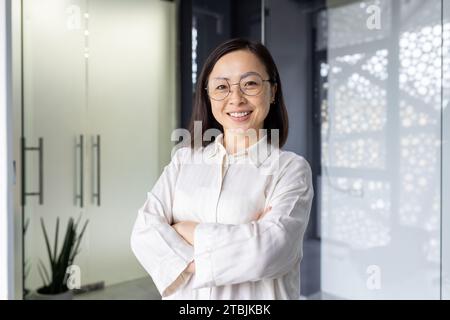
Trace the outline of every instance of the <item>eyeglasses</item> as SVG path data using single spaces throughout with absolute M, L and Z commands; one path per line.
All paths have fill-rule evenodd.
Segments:
M 241 78 L 240 83 L 230 84 L 228 80 L 223 78 L 215 78 L 208 82 L 206 89 L 209 97 L 215 101 L 219 101 L 223 100 L 230 94 L 232 85 L 239 85 L 240 90 L 244 95 L 251 96 L 255 96 L 261 93 L 263 86 L 263 82 L 273 82 L 269 79 L 264 79 L 258 74 L 250 74 Z

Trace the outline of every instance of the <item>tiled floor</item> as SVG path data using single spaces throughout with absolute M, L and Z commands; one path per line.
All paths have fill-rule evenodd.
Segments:
M 323 292 L 318 292 L 314 294 L 307 297 L 307 300 L 342 300 L 342 298 L 336 296 Z
M 74 299 L 77 300 L 160 300 L 161 297 L 150 277 L 145 278 L 139 279 L 123 283 L 110 286 L 103 289 L 81 294 L 75 295 Z
M 107 287 L 104 289 L 87 293 L 79 294 L 74 297 L 75 300 L 160 300 L 161 297 L 155 286 L 150 278 L 146 277 L 146 278 L 139 279 Z M 306 297 L 302 297 L 302 300 L 335 300 L 339 298 L 326 293 L 319 292 Z

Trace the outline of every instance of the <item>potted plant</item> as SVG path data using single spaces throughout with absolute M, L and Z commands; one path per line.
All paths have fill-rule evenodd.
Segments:
M 24 266 L 23 271 L 24 269 L 23 281 L 24 285 L 23 292 L 23 297 L 26 299 L 30 291 L 27 287 L 26 289 L 27 281 L 27 280 L 31 267 L 28 260 L 26 259 L 24 259 Z M 26 235 L 28 228 L 30 220 L 31 219 L 27 218 L 24 223 L 23 228 L 23 239 L 25 240 Z
M 87 226 L 88 221 L 86 221 L 80 233 L 78 233 L 78 228 L 81 216 L 75 224 L 73 217 L 69 219 L 61 250 L 58 254 L 59 217 L 56 222 L 55 238 L 53 248 L 50 245 L 48 234 L 44 222 L 43 218 L 41 218 L 41 225 L 45 240 L 50 266 L 50 274 L 41 259 L 39 262 L 38 270 L 43 282 L 43 286 L 37 289 L 34 293 L 32 299 L 47 300 L 63 300 L 72 299 L 73 293 L 67 286 L 67 280 L 69 275 L 67 272 L 68 267 L 72 265 L 75 258 L 79 251 L 79 247 L 82 238 Z

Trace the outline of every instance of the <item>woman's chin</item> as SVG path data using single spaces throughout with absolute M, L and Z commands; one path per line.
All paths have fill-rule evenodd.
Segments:
M 258 131 L 252 127 L 254 126 L 252 126 L 248 124 L 243 124 L 241 125 L 237 125 L 229 126 L 229 127 L 225 129 L 230 132 L 241 133 L 245 133 L 252 130 Z

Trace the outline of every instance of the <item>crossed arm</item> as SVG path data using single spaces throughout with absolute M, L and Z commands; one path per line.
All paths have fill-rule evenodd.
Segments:
M 192 221 L 182 221 L 174 223 L 170 208 L 174 201 L 175 183 L 179 169 L 181 153 L 177 151 L 177 155 L 166 168 L 148 196 L 146 201 L 138 213 L 131 237 L 131 248 L 141 264 L 152 277 L 162 296 L 167 296 L 175 292 L 187 279 L 187 275 L 195 274 L 192 288 L 194 289 L 240 283 L 262 279 L 276 278 L 292 269 L 302 256 L 302 238 L 308 221 L 313 195 L 311 171 L 308 163 L 301 158 L 291 159 L 278 176 L 276 184 L 269 192 L 267 198 L 271 206 L 253 218 L 250 223 L 236 225 L 215 223 L 199 223 Z M 267 211 L 271 211 L 271 215 L 266 215 Z M 234 261 L 241 261 L 237 265 Z
M 173 224 L 172 227 L 181 237 L 192 246 L 194 246 L 194 237 L 195 229 L 199 223 L 192 221 L 180 221 L 180 222 Z M 252 220 L 256 221 L 262 218 L 267 212 L 271 210 L 270 206 L 261 211 L 256 213 L 255 216 Z M 188 266 L 185 271 L 189 273 L 195 273 L 195 261 L 192 261 Z

